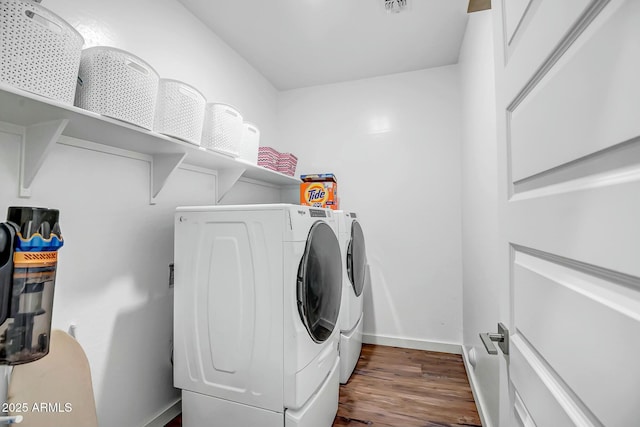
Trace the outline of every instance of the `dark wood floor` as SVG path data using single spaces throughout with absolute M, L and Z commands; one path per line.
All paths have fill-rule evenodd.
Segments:
M 481 426 L 478 414 L 461 356 L 445 353 L 441 353 L 365 344 L 354 373 L 347 384 L 340 387 L 340 396 L 338 412 L 332 427 L 355 427 L 371 426 L 380 427 L 442 427 Z M 181 427 L 180 416 L 165 427 Z
M 480 421 L 461 356 L 450 354 L 372 345 L 363 345 L 362 353 L 354 372 L 348 383 L 341 387 L 338 413 L 333 426 L 359 426 L 393 427 L 480 426 Z

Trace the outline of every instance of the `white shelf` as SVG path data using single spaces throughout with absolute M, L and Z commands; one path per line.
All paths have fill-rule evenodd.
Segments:
M 173 171 L 183 163 L 218 171 L 218 200 L 231 188 L 240 177 L 244 177 L 279 186 L 299 185 L 299 179 L 266 169 L 256 165 L 173 138 L 72 106 L 67 105 L 0 83 L 0 121 L 20 126 L 25 129 L 24 137 L 21 179 L 21 196 L 28 197 L 30 191 L 29 187 L 51 146 L 61 134 L 66 136 L 152 156 L 151 187 L 151 202 L 156 197 Z M 43 136 L 43 132 L 50 132 Z

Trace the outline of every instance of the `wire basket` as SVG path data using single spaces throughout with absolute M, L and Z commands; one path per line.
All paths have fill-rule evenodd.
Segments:
M 239 156 L 242 159 L 257 165 L 259 151 L 260 131 L 254 124 L 247 122 L 243 122 L 243 131 Z
M 25 0 L 0 0 L 0 81 L 39 95 L 47 97 L 69 105 L 73 104 L 76 87 L 76 80 L 84 41 L 82 36 L 70 25 L 60 17 L 34 2 Z
M 83 50 L 80 65 L 75 101 L 75 105 L 81 108 L 134 124 L 149 130 L 153 129 L 153 124 L 159 80 L 159 76 L 152 67 L 141 59 L 125 51 L 116 48 L 99 46 Z
M 158 91 L 158 95 L 153 130 L 163 134 L 187 141 L 193 144 L 200 145 L 206 101 L 205 97 L 196 89 L 182 82 L 168 79 L 160 79 Z
M 243 126 L 243 120 L 241 114 L 233 107 L 225 104 L 217 103 L 210 103 L 206 105 L 205 114 L 201 144 L 205 148 L 225 153 L 234 157 L 238 157 L 242 138 Z

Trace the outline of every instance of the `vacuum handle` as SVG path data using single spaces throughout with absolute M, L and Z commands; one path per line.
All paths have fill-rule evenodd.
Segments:
M 13 262 L 14 242 L 16 233 L 12 225 L 5 223 L 1 223 L 0 226 L 0 325 L 5 322 L 8 316 L 9 312 L 10 297 L 13 280 Z

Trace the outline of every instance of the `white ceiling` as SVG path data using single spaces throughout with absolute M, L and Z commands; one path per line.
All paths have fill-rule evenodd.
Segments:
M 385 13 L 383 0 L 178 0 L 269 80 L 277 89 L 282 90 L 357 79 L 447 65 L 456 63 L 467 20 L 467 0 L 409 0 L 408 9 L 399 13 Z

